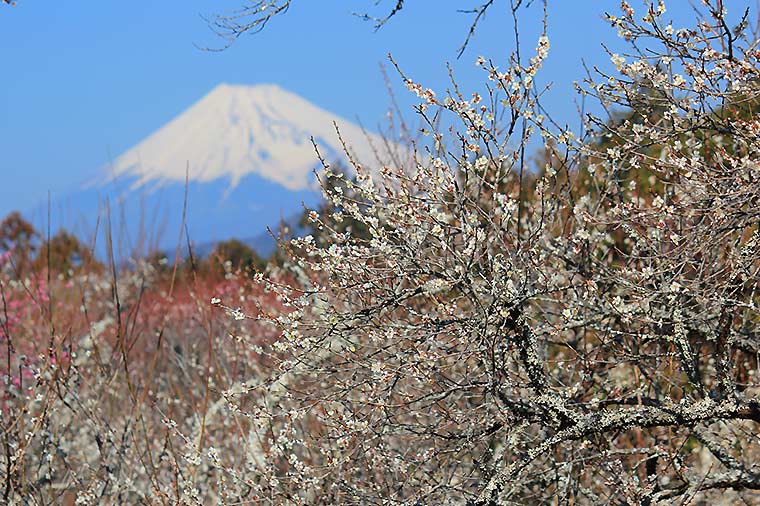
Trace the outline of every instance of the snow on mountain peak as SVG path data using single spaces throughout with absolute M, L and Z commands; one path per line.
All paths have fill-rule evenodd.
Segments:
M 313 187 L 312 171 L 318 163 L 310 138 L 314 137 L 328 161 L 344 157 L 333 122 L 338 124 L 342 136 L 357 159 L 365 164 L 376 161 L 370 145 L 382 146 L 378 136 L 364 133 L 361 128 L 314 105 L 297 95 L 271 84 L 253 86 L 220 84 L 199 101 L 134 147 L 120 156 L 106 170 L 110 181 L 125 175 L 136 178 L 132 189 L 146 185 L 151 187 L 184 180 L 187 167 L 191 181 L 206 182 L 227 176 L 234 187 L 242 177 L 252 172 L 291 190 L 304 190 Z

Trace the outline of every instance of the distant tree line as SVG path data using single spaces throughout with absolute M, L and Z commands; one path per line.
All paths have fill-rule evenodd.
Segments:
M 102 273 L 105 267 L 103 261 L 97 257 L 92 248 L 70 231 L 62 229 L 47 239 L 28 221 L 19 212 L 15 211 L 7 215 L 0 223 L 0 267 L 18 278 L 22 278 L 30 273 L 48 269 L 52 272 L 68 277 L 84 272 Z M 250 246 L 241 240 L 233 238 L 217 243 L 209 255 L 202 258 L 193 258 L 192 253 L 180 262 L 180 274 L 187 272 L 194 271 L 204 274 L 223 274 L 235 271 L 252 272 L 263 269 L 268 259 L 262 257 Z M 159 270 L 169 271 L 169 255 L 160 251 L 154 251 L 144 257 Z

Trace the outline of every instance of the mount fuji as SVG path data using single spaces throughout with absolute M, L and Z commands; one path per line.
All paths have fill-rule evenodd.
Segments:
M 291 220 L 307 206 L 314 206 L 321 199 L 314 172 L 319 164 L 311 139 L 316 143 L 322 156 L 329 162 L 345 162 L 346 156 L 340 139 L 344 140 L 352 159 L 371 167 L 390 157 L 378 153 L 389 153 L 381 137 L 314 105 L 297 95 L 271 84 L 250 86 L 221 84 L 185 111 L 99 171 L 98 176 L 86 184 L 82 192 L 67 199 L 56 210 L 58 214 L 77 222 L 79 229 L 93 230 L 95 215 L 104 223 L 103 202 L 109 203 L 112 230 L 123 252 L 170 248 L 175 246 L 180 229 L 187 173 L 187 231 L 192 242 L 203 245 L 234 237 L 247 240 L 264 255 L 273 248 L 265 228 L 276 228 L 282 219 Z

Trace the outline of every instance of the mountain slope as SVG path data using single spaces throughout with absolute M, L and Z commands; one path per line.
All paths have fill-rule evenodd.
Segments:
M 265 237 L 266 227 L 277 228 L 281 219 L 293 219 L 307 206 L 316 206 L 321 198 L 313 173 L 320 165 L 310 138 L 315 140 L 323 157 L 330 162 L 345 161 L 343 148 L 335 130 L 335 121 L 354 159 L 368 166 L 378 166 L 374 150 L 385 145 L 378 135 L 364 133 L 358 126 L 340 118 L 275 85 L 242 86 L 222 84 L 178 116 L 119 157 L 79 193 L 63 199 L 68 225 L 74 223 L 81 236 L 93 231 L 99 215 L 101 231 L 104 223 L 103 202 L 109 203 L 114 231 L 121 245 L 119 255 L 175 247 L 181 223 L 186 169 L 189 175 L 187 229 L 194 244 L 206 244 L 231 238 Z M 271 239 L 260 250 L 271 250 Z

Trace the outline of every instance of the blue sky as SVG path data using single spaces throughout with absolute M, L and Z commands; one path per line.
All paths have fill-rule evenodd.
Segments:
M 244 37 L 224 52 L 200 51 L 197 46 L 218 46 L 223 43 L 210 32 L 201 16 L 234 10 L 244 0 L 205 1 L 195 0 L 148 2 L 47 2 L 20 0 L 15 8 L 0 7 L 0 63 L 3 77 L 0 95 L 0 217 L 13 209 L 28 209 L 45 199 L 49 190 L 55 198 L 76 188 L 101 167 L 188 107 L 221 82 L 246 84 L 275 83 L 345 118 L 358 119 L 369 128 L 381 123 L 390 101 L 380 69 L 390 51 L 409 77 L 441 93 L 449 84 L 446 62 L 450 62 L 463 90 L 480 91 L 485 77 L 473 64 L 478 54 L 504 62 L 515 46 L 505 2 L 495 2 L 461 59 L 455 57 L 469 25 L 470 17 L 455 10 L 476 5 L 475 1 L 413 0 L 380 31 L 350 13 L 363 9 L 379 15 L 391 8 L 395 1 L 353 0 L 296 1 L 287 13 L 275 19 L 259 34 Z M 615 11 L 618 2 L 576 1 L 549 2 L 549 32 L 552 48 L 543 73 L 536 78 L 539 83 L 553 82 L 553 89 L 544 102 L 557 118 L 577 124 L 575 97 L 570 83 L 583 77 L 581 61 L 608 64 L 599 43 L 615 44 L 614 32 L 601 20 L 605 8 Z M 529 52 L 535 45 L 543 18 L 540 1 L 521 13 L 524 48 Z M 686 0 L 670 0 L 668 16 L 686 18 L 690 8 Z M 390 79 L 404 108 L 412 103 L 398 76 L 389 68 Z

